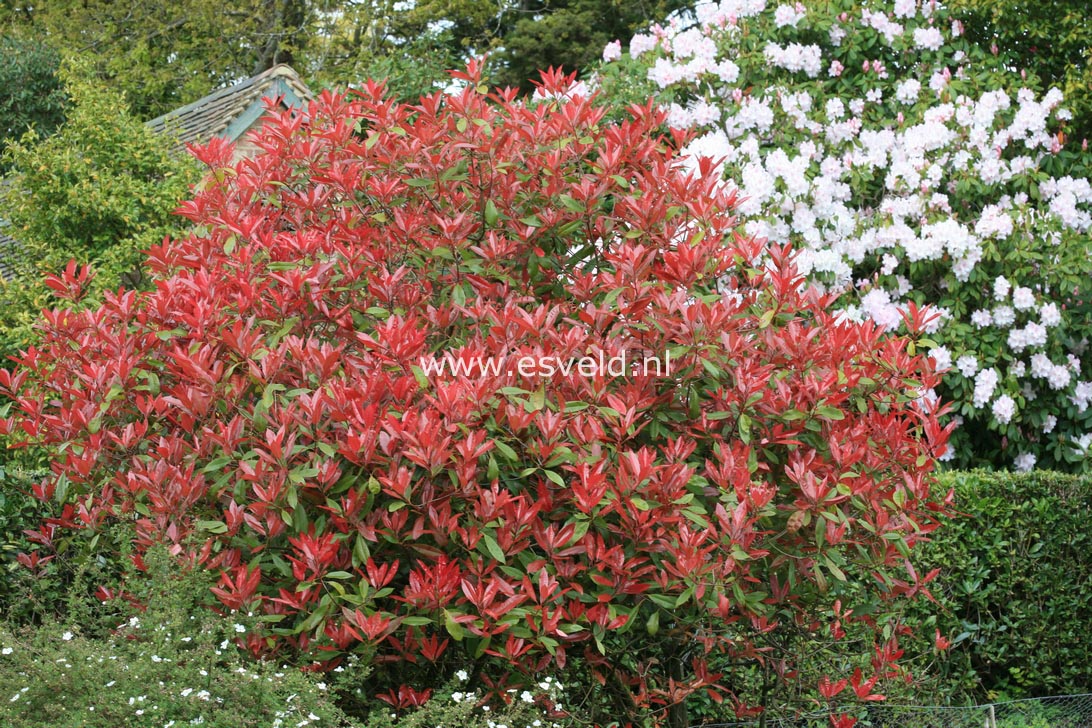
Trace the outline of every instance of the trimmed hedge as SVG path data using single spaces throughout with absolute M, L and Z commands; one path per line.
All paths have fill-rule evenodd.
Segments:
M 1021 474 L 974 471 L 943 474 L 941 484 L 955 489 L 956 509 L 966 515 L 946 523 L 923 550 L 923 563 L 944 568 L 931 590 L 942 606 L 935 625 L 954 641 L 946 660 L 940 663 L 942 692 L 937 699 L 969 694 L 977 698 L 1040 696 L 1087 692 L 1092 685 L 1092 478 L 1045 472 Z M 936 604 L 915 605 L 911 616 L 938 613 Z

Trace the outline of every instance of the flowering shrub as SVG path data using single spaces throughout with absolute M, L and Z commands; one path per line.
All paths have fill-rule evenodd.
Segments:
M 724 160 L 717 172 L 738 195 L 747 233 L 800 248 L 799 267 L 817 285 L 856 294 L 841 298 L 843 317 L 897 329 L 910 302 L 933 304 L 941 315 L 934 324 L 936 365 L 949 370 L 940 394 L 956 402 L 957 429 L 946 457 L 958 465 L 1082 468 L 1092 437 L 1092 366 L 1085 354 L 1090 334 L 1088 233 L 1092 223 L 1092 193 L 1083 156 L 1065 138 L 1067 112 L 1057 89 L 1038 96 L 1033 83 L 963 37 L 962 28 L 939 4 L 926 0 L 777 4 L 759 0 L 728 0 L 700 5 L 690 21 L 675 20 L 631 39 L 625 59 L 620 44 L 607 45 L 601 79 L 607 98 L 657 93 L 669 112 L 669 124 L 697 132 L 686 153 Z
M 472 65 L 457 96 L 433 95 L 414 107 L 389 101 L 375 83 L 350 96 L 325 93 L 301 116 L 281 115 L 261 131 L 257 158 L 232 163 L 230 146 L 217 141 L 196 153 L 211 171 L 196 197 L 181 208 L 196 232 L 149 252 L 154 291 L 118 293 L 96 309 L 47 312 L 40 341 L 0 383 L 14 401 L 1 428 L 52 449 L 53 471 L 34 491 L 63 510 L 33 534 L 43 563 L 74 528 L 100 529 L 116 518 L 135 522 L 137 553 L 157 543 L 222 574 L 214 593 L 225 609 L 253 611 L 267 628 L 244 639 L 253 653 L 291 652 L 325 670 L 360 650 L 377 652 L 375 691 L 397 711 L 421 705 L 452 669 L 469 667 L 482 700 L 504 700 L 544 671 L 580 661 L 613 698 L 613 717 L 677 708 L 687 696 L 701 690 L 747 714 L 760 695 L 735 694 L 733 681 L 706 669 L 710 652 L 752 663 L 786 631 L 875 627 L 879 644 L 811 689 L 813 695 L 877 699 L 877 680 L 896 675 L 899 630 L 885 630 L 881 599 L 921 593 L 931 576 L 913 570 L 910 548 L 936 526 L 946 502 L 930 492 L 930 468 L 948 437 L 925 393 L 939 378 L 913 338 L 888 336 L 877 324 L 836 319 L 830 297 L 805 289 L 786 252 L 736 234 L 733 201 L 704 163 L 691 175 L 659 132 L 665 117 L 646 105 L 615 126 L 584 96 L 564 97 L 570 78 L 548 75 L 538 104 L 487 95 Z M 561 369 L 548 378 L 505 368 L 460 372 L 421 366 L 426 357 L 571 360 L 628 353 L 670 359 L 669 373 Z M 50 283 L 59 294 L 78 299 L 90 274 L 74 265 Z M 873 574 L 855 605 L 839 601 L 847 574 Z M 780 676 L 792 679 L 792 655 L 774 652 Z M 910 331 L 927 324 L 924 312 L 909 309 Z

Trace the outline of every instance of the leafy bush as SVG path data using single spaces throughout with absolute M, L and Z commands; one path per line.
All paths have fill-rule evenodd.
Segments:
M 42 138 L 48 136 L 63 122 L 66 97 L 63 85 L 58 75 L 61 59 L 57 50 L 39 40 L 0 35 L 0 121 L 0 139 L 19 138 L 32 127 Z M 6 166 L 0 166 L 6 172 Z
M 681 17 L 633 37 L 624 56 L 620 43 L 608 46 L 600 79 L 605 102 L 652 93 L 670 110 L 669 124 L 698 132 L 686 152 L 724 160 L 716 171 L 743 200 L 739 208 L 749 233 L 801 249 L 800 269 L 819 285 L 853 292 L 840 301 L 845 316 L 899 329 L 902 311 L 912 302 L 937 305 L 944 316 L 936 322 L 934 361 L 950 369 L 938 393 L 956 404 L 950 456 L 953 465 L 1082 470 L 1092 438 L 1092 359 L 1085 355 L 1092 329 L 1088 235 L 1092 225 L 1092 187 L 1080 141 L 1065 143 L 1064 125 L 1070 116 L 1057 89 L 1037 97 L 1036 83 L 963 36 L 963 27 L 938 2 L 840 0 L 779 5 L 761 0 L 727 0 L 699 5 L 691 22 Z
M 149 552 L 140 590 L 129 596 L 142 607 L 136 610 L 120 599 L 121 613 L 98 615 L 108 629 L 94 630 L 99 622 L 78 619 L 94 613 L 83 608 L 63 621 L 36 628 L 0 626 L 0 723 L 9 728 L 37 728 L 46 724 L 57 728 L 161 728 L 166 725 L 201 725 L 217 728 L 324 725 L 349 725 L 334 703 L 328 686 L 294 668 L 253 661 L 238 644 L 252 620 L 243 617 L 221 618 L 202 608 L 212 579 L 198 572 L 180 573 L 162 550 Z
M 27 538 L 26 532 L 38 529 L 44 518 L 52 515 L 51 504 L 43 502 L 33 496 L 33 484 L 36 479 L 44 477 L 45 473 L 28 473 L 12 463 L 0 468 L 0 567 L 0 611 L 8 621 L 17 623 L 34 620 L 36 607 L 31 605 L 38 599 L 27 599 L 30 592 L 41 594 L 43 590 L 35 588 L 42 583 L 36 577 L 40 574 L 39 570 L 26 568 L 34 565 L 29 552 L 33 550 L 33 542 Z
M 5 233 L 19 241 L 16 249 L 1 251 L 14 272 L 9 280 L 0 282 L 0 356 L 5 358 L 30 344 L 33 326 L 43 308 L 59 303 L 44 283 L 45 275 L 60 272 L 71 258 L 94 266 L 98 274 L 87 303 L 99 300 L 102 291 L 116 290 L 123 281 L 129 288 L 142 284 L 140 264 L 146 249 L 181 230 L 181 220 L 171 214 L 197 177 L 192 160 L 171 157 L 171 141 L 156 135 L 128 113 L 120 94 L 82 78 L 80 65 L 65 69 L 66 92 L 70 100 L 65 123 L 49 138 L 32 131 L 6 149 L 4 157 L 11 171 L 0 193 L 4 205 Z
M 1092 535 L 1087 528 L 1087 514 L 1092 507 L 1092 482 L 1087 478 L 1052 473 L 1014 474 L 976 472 L 944 474 L 942 482 L 955 488 L 957 509 L 966 516 L 952 520 L 934 534 L 932 542 L 922 548 L 922 563 L 944 567 L 932 589 L 940 608 L 917 614 L 917 623 L 928 629 L 935 611 L 939 630 L 954 640 L 942 673 L 944 680 L 938 694 L 968 695 L 980 701 L 996 698 L 1074 694 L 1092 690 L 1092 646 L 1086 636 L 1092 621 Z
M 787 255 L 735 233 L 732 198 L 710 177 L 687 174 L 660 130 L 664 115 L 636 106 L 621 125 L 607 124 L 588 98 L 562 95 L 573 79 L 550 74 L 536 105 L 516 102 L 513 91 L 489 98 L 473 65 L 456 96 L 433 95 L 414 107 L 387 100 L 376 83 L 353 95 L 323 94 L 302 117 L 282 114 L 262 129 L 257 158 L 233 163 L 231 146 L 219 141 L 198 152 L 210 175 L 183 211 L 196 232 L 148 254 L 155 290 L 107 295 L 99 308 L 46 314 L 40 345 L 0 380 L 12 400 L 1 429 L 51 449 L 54 467 L 38 494 L 64 504 L 40 550 L 60 549 L 73 529 L 100 529 L 115 520 L 135 523 L 137 553 L 155 544 L 222 574 L 214 593 L 226 608 L 259 613 L 265 629 L 247 643 L 256 654 L 285 653 L 329 670 L 357 651 L 374 652 L 386 669 L 371 684 L 401 711 L 418 705 L 459 667 L 469 669 L 484 699 L 502 699 L 546 671 L 578 662 L 604 687 L 605 715 L 686 723 L 682 700 L 702 690 L 746 714 L 762 699 L 708 668 L 709 655 L 725 654 L 726 666 L 754 664 L 762 653 L 791 681 L 794 652 L 778 650 L 782 634 L 859 626 L 876 632 L 853 664 L 807 688 L 825 704 L 840 695 L 874 700 L 879 679 L 895 675 L 899 635 L 885 620 L 885 600 L 918 592 L 932 576 L 912 570 L 911 551 L 946 509 L 929 472 L 948 435 L 927 392 L 939 379 L 913 338 L 888 336 L 877 325 L 836 320 L 831 298 L 804 288 Z M 87 272 L 74 264 L 49 284 L 75 301 L 87 287 Z M 839 581 L 876 574 L 854 604 L 839 602 Z M 910 309 L 911 331 L 924 326 L 926 314 Z

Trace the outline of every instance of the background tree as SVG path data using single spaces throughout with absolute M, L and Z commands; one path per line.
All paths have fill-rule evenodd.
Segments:
M 61 58 L 57 50 L 42 41 L 12 36 L 0 37 L 0 139 L 19 138 L 32 127 L 40 136 L 49 136 L 64 120 L 65 95 L 63 85 L 57 74 Z
M 105 0 L 56 0 L 46 3 L 24 6 L 6 13 L 8 22 L 22 32 L 45 38 L 60 49 L 88 60 L 88 72 L 125 94 L 133 114 L 140 119 L 148 119 L 199 98 L 215 89 L 264 70 L 278 63 L 298 63 L 298 53 L 306 43 L 315 8 L 309 0 L 244 0 L 225 4 L 214 0 L 190 0 L 178 3 L 167 0 L 136 0 L 122 4 Z
M 0 354 L 10 355 L 29 342 L 31 327 L 50 298 L 42 276 L 61 270 L 69 259 L 94 266 L 98 272 L 94 292 L 117 287 L 122 276 L 136 269 L 143 250 L 182 229 L 182 221 L 171 214 L 196 178 L 196 167 L 190 160 L 171 157 L 169 140 L 156 135 L 130 114 L 120 94 L 86 79 L 83 67 L 67 70 L 65 90 L 71 101 L 68 118 L 53 136 L 46 138 L 32 130 L 8 148 L 3 159 L 10 167 L 8 183 L 0 193 L 9 234 L 18 241 L 18 248 L 6 253 L 15 273 L 0 286 Z
M 681 0 L 504 0 L 460 0 L 456 2 L 441 0 L 420 0 L 397 21 L 406 37 L 418 37 L 438 24 L 450 30 L 446 37 L 457 52 L 467 54 L 493 53 L 491 81 L 501 85 L 510 85 L 527 92 L 533 89 L 532 80 L 538 80 L 538 70 L 561 66 L 570 71 L 585 69 L 599 59 L 602 48 L 608 42 L 629 37 L 650 18 L 663 17 L 689 4 Z
M 1045 86 L 1056 85 L 1064 92 L 1067 105 L 1075 115 L 1067 129 L 1069 136 L 1078 140 L 1092 137 L 1092 23 L 1088 23 L 1089 5 L 1086 0 L 953 0 L 949 5 L 954 14 L 962 18 L 969 37 L 986 48 L 995 47 L 1007 62 L 1017 68 L 1033 70 Z

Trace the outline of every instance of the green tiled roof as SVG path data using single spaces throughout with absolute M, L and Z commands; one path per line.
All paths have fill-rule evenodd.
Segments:
M 278 99 L 284 107 L 299 106 L 312 97 L 311 92 L 292 68 L 282 64 L 221 90 L 150 121 L 146 124 L 155 131 L 168 134 L 177 139 L 179 148 L 189 143 L 202 143 L 219 136 L 235 141 L 265 112 L 264 98 Z

